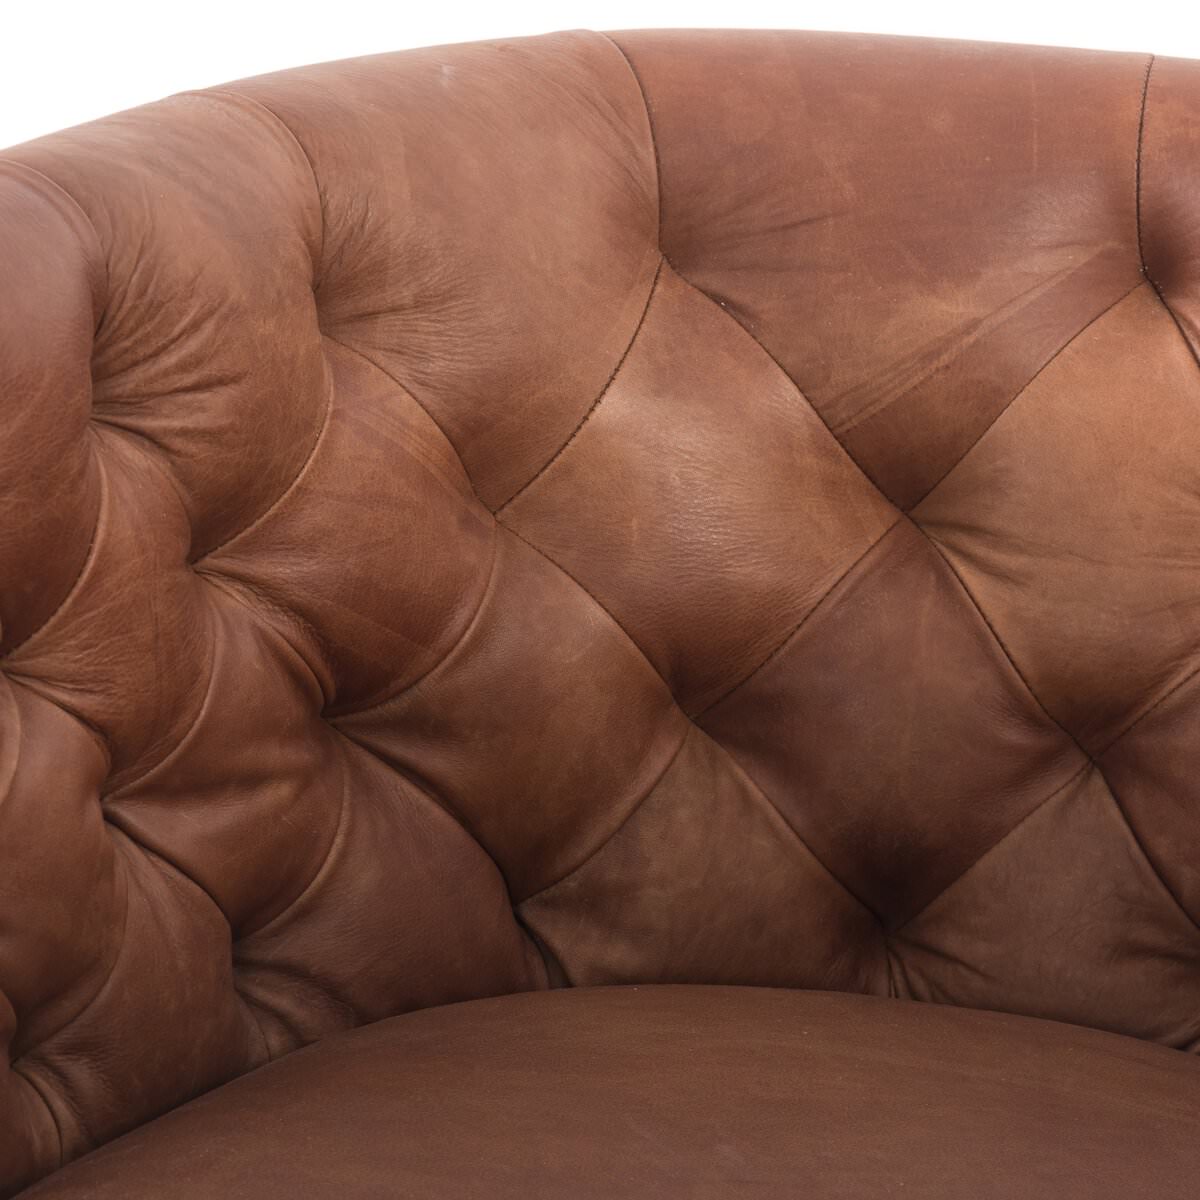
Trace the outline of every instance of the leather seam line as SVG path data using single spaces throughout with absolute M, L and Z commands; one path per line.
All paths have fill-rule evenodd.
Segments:
M 657 290 L 665 259 L 661 254 L 640 316 L 631 336 L 615 366 L 600 391 L 566 439 L 546 462 L 502 504 L 492 514 L 497 517 L 548 472 L 574 442 L 607 395 L 638 339 L 646 320 Z
M 1171 699 L 1176 693 L 1197 677 L 1200 673 L 1200 664 L 1189 670 L 1149 706 L 1108 741 L 1097 753 L 1096 758 L 1102 757 L 1145 720 Z
M 863 466 L 850 454 L 836 437 L 819 412 L 779 362 L 751 331 L 730 311 L 719 304 L 703 290 L 680 273 L 680 277 L 724 313 L 756 343 L 791 383 L 799 398 L 810 407 L 847 459 L 876 490 L 883 501 L 895 510 L 922 535 L 951 572 L 1018 679 L 1036 706 L 1053 725 L 1058 728 L 1093 767 L 1099 772 L 1100 768 L 1095 759 L 1065 727 L 1048 710 L 1021 671 L 1000 635 L 953 564 L 933 537 L 908 513 L 901 510 L 890 500 Z M 927 903 L 933 904 L 943 892 L 940 892 Z M 850 896 L 855 895 L 843 882 L 843 887 Z M 866 910 L 873 913 L 872 909 L 860 900 Z M 884 922 L 874 914 L 882 927 Z M 831 877 L 837 879 L 830 870 Z M 1150 864 L 1152 870 L 1158 871 Z
M 317 197 L 320 226 L 320 245 L 317 262 L 314 266 L 311 287 L 314 293 L 320 288 L 320 270 L 324 264 L 327 223 L 326 214 L 325 196 L 311 156 L 291 126 L 273 109 L 256 97 L 231 90 L 226 85 L 211 88 L 186 91 L 177 95 L 203 98 L 222 99 L 248 104 L 267 116 L 274 124 L 284 132 L 301 154 L 311 175 Z
M 772 363 L 795 392 L 799 400 L 810 409 L 827 432 L 838 450 L 844 457 L 866 480 L 888 507 L 903 515 L 903 511 L 890 499 L 867 469 L 853 457 L 796 381 L 758 337 L 743 321 L 706 291 L 683 274 L 675 264 L 664 255 L 664 260 L 680 279 L 711 304 L 748 337 Z
M 803 851 L 819 869 L 868 915 L 883 937 L 887 936 L 886 924 L 880 914 L 858 894 L 818 856 L 806 840 L 761 785 L 727 748 L 701 728 L 701 733 L 718 751 L 736 773 L 750 785 L 753 794 L 757 795 L 777 817 Z
M 898 937 L 910 926 L 917 921 L 959 883 L 1038 814 L 1069 788 L 1091 772 L 1098 770 L 1095 763 L 1088 758 L 1068 778 L 1040 800 L 1005 832 L 978 855 L 915 912 L 889 931 L 887 936 Z
M 148 845 L 128 831 L 120 821 L 105 813 L 104 818 L 105 823 L 120 833 L 149 859 L 159 863 L 209 901 L 220 917 L 230 934 L 230 980 L 235 999 L 247 1010 L 264 1050 L 264 1062 L 269 1062 L 271 1057 L 262 1026 L 246 999 L 237 987 L 233 967 L 233 952 L 234 932 L 228 915 L 209 889 L 162 852 Z
M 559 878 L 519 901 L 518 906 L 533 904 L 558 888 L 584 869 L 603 852 L 634 818 L 655 791 L 674 765 L 690 737 L 698 731 L 691 722 L 685 722 L 683 735 L 663 766 L 611 832 L 586 853 L 580 861 L 562 874 Z
M 1095 770 L 1116 805 L 1132 837 L 1148 867 L 1158 879 L 1164 890 L 1190 922 L 1200 930 L 1200 925 L 1183 906 L 1164 878 L 1159 867 L 1148 854 L 1121 808 L 1097 758 L 1048 710 L 1017 665 L 1007 646 L 962 577 L 938 544 L 915 520 L 909 519 L 915 528 L 919 530 L 950 569 L 1028 693 L 1047 718 L 1064 733 Z
M 920 523 L 906 513 L 905 518 L 922 536 L 950 571 L 964 595 L 985 626 L 1019 681 L 1042 714 L 1060 730 L 1086 759 L 1096 765 L 1095 760 L 1079 741 L 1048 709 L 1017 664 L 1007 645 L 954 564 L 938 542 L 924 528 Z
M 1152 69 L 1156 60 L 1156 55 L 1149 55 L 1143 81 L 1139 118 L 1135 164 L 1135 202 L 1137 250 L 1141 272 L 1146 278 L 1158 299 L 1168 314 L 1194 363 L 1200 369 L 1200 353 L 1188 337 L 1175 311 L 1166 298 L 1164 290 L 1150 272 L 1144 254 L 1142 210 L 1143 176 L 1143 155 L 1144 137 Z
M 980 433 L 926 492 L 904 511 L 910 512 L 916 509 L 941 486 L 980 444 L 1007 413 L 1022 397 L 1040 376 L 1048 369 L 1090 328 L 1146 283 L 1148 279 L 1139 278 L 1135 284 L 1122 293 L 1093 316 L 1080 328 L 1063 342 L 992 418 Z
M 1143 78 L 1140 100 L 1135 157 L 1135 222 L 1137 251 L 1140 269 L 1143 275 L 1150 278 L 1144 255 L 1142 231 L 1142 162 L 1147 104 L 1150 79 L 1156 56 L 1152 53 L 1147 60 Z
M 170 467 L 168 452 L 148 434 L 122 425 L 105 416 L 92 411 L 91 422 L 96 429 L 106 431 L 105 435 L 131 448 L 138 447 L 134 452 L 141 454 L 146 462 L 151 464 L 168 485 L 179 503 L 190 536 L 192 536 L 192 520 L 188 499 Z
M 190 565 L 195 569 L 259 527 L 286 502 L 300 484 L 314 461 L 331 425 L 334 400 L 333 382 L 331 375 L 327 383 L 327 397 L 321 422 L 309 451 L 292 479 L 271 504 L 244 526 L 205 552 Z
M 113 761 L 113 751 L 106 734 L 86 716 L 58 697 L 52 696 L 42 690 L 42 682 L 19 671 L 5 668 L 4 674 L 9 683 L 16 685 L 78 722 L 93 739 L 106 760 L 105 775 L 111 773 Z
M 612 612 L 574 575 L 538 546 L 531 542 L 511 526 L 505 524 L 505 528 L 575 584 L 608 617 L 663 684 L 674 708 L 699 734 L 715 747 L 736 773 L 748 782 L 752 790 L 775 814 L 812 861 L 882 928 L 882 922 L 878 914 L 860 897 L 817 855 L 761 786 L 742 766 L 730 751 L 693 720 L 676 700 L 668 682 L 644 650 Z
M 238 933 L 232 940 L 232 958 L 235 969 L 239 961 L 238 946 L 243 941 L 264 935 L 275 929 L 286 920 L 318 884 L 329 868 L 339 843 L 343 836 L 349 788 L 349 773 L 344 751 L 339 747 L 337 751 L 341 767 L 341 784 L 337 823 L 325 853 L 316 869 L 306 883 L 284 907 L 263 925 Z
M 499 551 L 498 523 L 492 523 L 491 551 L 487 573 L 473 612 L 461 631 L 442 655 L 414 679 L 395 690 L 371 697 L 351 707 L 340 709 L 335 706 L 327 709 L 324 715 L 327 721 L 335 723 L 339 720 L 358 716 L 398 700 L 440 670 L 454 655 L 467 640 L 478 624 L 489 598 L 493 594 Z
M 1098 775 L 1114 807 L 1116 813 L 1129 835 L 1141 858 L 1146 864 L 1164 892 L 1178 910 L 1198 933 L 1200 933 L 1200 921 L 1185 907 L 1173 888 L 1168 883 L 1159 866 L 1147 850 L 1142 840 L 1137 833 L 1115 790 L 1100 766 L 1096 764 Z
M 155 860 L 193 888 L 212 904 L 228 928 L 230 924 L 228 916 L 209 890 L 174 861 L 161 851 L 149 845 L 130 832 L 118 817 L 106 813 L 102 816 L 106 824 L 118 832 L 149 859 Z
M 443 798 L 439 798 L 437 791 L 411 769 L 389 759 L 369 745 L 354 738 L 334 725 L 335 732 L 349 745 L 360 751 L 392 773 L 429 805 L 455 824 L 469 841 L 478 848 L 495 870 L 503 888 L 515 921 L 520 928 L 521 923 L 517 918 L 516 909 L 508 879 L 493 854 L 472 831 L 458 812 Z
M 356 356 L 382 375 L 407 395 L 427 417 L 451 449 L 476 500 L 486 509 L 479 497 L 473 480 L 459 450 L 442 425 L 427 406 L 410 387 L 399 379 L 392 373 L 362 351 L 330 333 L 322 331 L 322 336 L 348 352 Z
M 1147 275 L 1149 281 L 1153 290 L 1172 321 L 1189 354 L 1192 358 L 1198 369 L 1200 369 L 1200 351 L 1194 348 L 1190 340 L 1187 336 L 1179 319 L 1173 307 L 1168 303 L 1162 290 L 1154 279 Z
M 663 682 L 674 705 L 684 717 L 712 743 L 775 813 L 817 865 L 882 928 L 883 924 L 878 914 L 857 895 L 821 860 L 756 781 L 746 772 L 728 750 L 703 730 L 679 704 L 665 678 L 643 649 L 610 610 L 568 570 L 517 531 L 513 526 L 500 522 L 507 529 L 579 587 L 609 618 Z M 659 266 L 668 265 L 681 280 L 721 311 L 758 346 L 791 385 L 800 401 L 808 406 L 828 432 L 834 444 L 844 457 L 875 489 L 885 504 L 900 516 L 906 515 L 883 493 L 879 486 L 844 447 L 790 375 L 751 331 L 703 290 L 682 275 L 664 253 Z
M 698 721 L 748 683 L 780 655 L 806 625 L 825 605 L 832 595 L 854 571 L 903 521 L 903 515 L 899 515 L 842 571 L 812 606 L 777 644 L 768 652 L 766 656 L 745 675 L 716 698 L 692 715 L 692 719 Z
M 657 243 L 662 253 L 663 213 L 663 175 L 657 135 L 651 109 L 643 81 L 628 55 L 616 40 L 607 32 L 599 35 L 609 42 L 621 57 L 633 78 L 640 96 L 644 112 L 655 169 L 657 204 Z
M 901 512 L 902 517 L 906 520 L 921 534 L 950 570 L 963 592 L 982 621 L 1018 679 L 1036 706 L 1052 724 L 1060 730 L 1083 756 L 1086 761 L 1097 771 L 1107 787 L 1107 782 L 1095 757 L 1086 750 L 1075 736 L 1053 716 L 1032 687 L 1018 666 L 1003 639 L 949 558 L 936 541 L 915 518 L 906 512 Z M 764 351 L 772 360 L 787 379 L 791 382 L 799 397 L 805 401 L 829 431 L 835 442 L 841 447 L 847 458 L 876 489 L 885 502 L 900 511 L 881 490 L 870 475 L 844 447 L 829 428 L 824 419 L 807 398 L 799 387 L 782 366 L 758 339 L 737 317 L 708 297 L 710 301 L 747 333 Z M 1142 850 L 1143 856 L 1151 870 L 1162 879 L 1157 867 Z M 935 902 L 945 889 L 941 890 L 922 910 Z M 703 290 L 692 284 L 700 294 L 708 296 Z M 1163 881 L 1164 889 L 1174 898 L 1173 894 Z M 843 884 L 846 891 L 853 896 L 853 892 Z M 1186 913 L 1176 899 L 1177 905 Z M 872 911 L 868 906 L 864 904 L 868 911 Z
M 207 659 L 207 669 L 204 692 L 194 716 L 175 743 L 159 758 L 148 766 L 137 776 L 124 782 L 101 796 L 104 802 L 117 801 L 165 766 L 181 753 L 211 705 L 216 675 L 217 644 L 218 636 L 215 629 L 209 628 L 211 642 Z M 206 613 L 207 618 L 211 623 L 211 615 Z
M 311 626 L 303 618 L 285 608 L 253 581 L 198 566 L 195 573 L 232 603 L 237 605 L 253 618 L 255 629 L 275 638 L 282 643 L 313 682 L 315 692 L 320 696 L 322 708 L 328 699 L 326 690 L 319 676 L 283 626 L 284 622 L 293 620 L 313 637 Z M 250 602 L 249 596 L 254 597 L 255 603 Z

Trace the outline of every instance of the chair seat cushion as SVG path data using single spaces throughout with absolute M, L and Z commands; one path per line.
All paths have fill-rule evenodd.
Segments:
M 64 1169 L 28 1193 L 30 1199 L 173 1197 L 178 1200 L 296 1198 L 558 1198 L 671 1197 L 952 1198 L 1195 1197 L 1200 1168 L 1200 1061 L 1181 1052 L 1118 1036 L 1045 1021 L 864 996 L 750 988 L 661 986 L 579 989 L 509 996 L 421 1011 L 328 1039 L 200 1098 Z

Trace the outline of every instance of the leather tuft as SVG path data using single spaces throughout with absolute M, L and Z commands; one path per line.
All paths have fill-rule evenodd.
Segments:
M 840 990 L 1056 1018 L 1194 1050 L 1200 1022 L 1200 64 L 1136 55 L 849 35 L 703 32 L 552 35 L 392 54 L 280 73 L 174 97 L 0 154 L 0 1040 L 0 1195 L 194 1096 L 327 1034 L 416 1009 L 563 984 L 721 983 Z

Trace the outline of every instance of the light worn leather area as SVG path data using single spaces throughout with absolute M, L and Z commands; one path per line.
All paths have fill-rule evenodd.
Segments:
M 0 1075 L 0 1193 L 15 1188 L 170 1107 L 326 1034 L 420 1007 L 563 984 L 709 982 L 846 990 L 1058 1018 L 1193 1050 L 1200 1044 L 1200 540 L 1200 66 L 1147 56 L 832 34 L 662 33 L 554 35 L 329 63 L 172 98 L 0 154 L 0 1021 L 9 1069 Z

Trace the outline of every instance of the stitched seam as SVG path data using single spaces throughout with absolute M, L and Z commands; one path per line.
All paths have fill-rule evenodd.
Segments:
M 1027 391 L 1044 371 L 1053 365 L 1089 328 L 1121 303 L 1147 281 L 1140 278 L 1135 284 L 1098 312 L 1056 349 L 1037 370 L 1031 378 L 1011 397 L 980 433 L 944 473 L 907 511 L 912 511 L 932 495 L 964 461 L 992 430 L 1011 408 Z
M 950 569 L 988 629 L 1028 693 L 1048 719 L 1063 732 L 1096 771 L 1108 790 L 1112 793 L 1102 769 L 1096 758 L 1080 742 L 1046 707 L 1021 671 L 1000 635 L 951 561 L 934 539 L 915 521 L 909 518 L 914 527 L 918 529 Z M 1134 839 L 1151 869 L 1162 880 L 1157 867 L 1150 859 L 1135 835 Z M 1178 901 L 1164 882 L 1163 885 L 1178 905 Z
M 658 218 L 658 229 L 657 242 L 661 254 L 663 223 L 663 191 L 662 182 L 663 176 L 657 136 L 651 109 L 643 82 L 627 53 L 612 36 L 606 33 L 599 34 L 614 47 L 625 63 L 638 89 L 645 115 L 655 169 Z
M 116 800 L 151 777 L 155 772 L 163 768 L 180 754 L 200 723 L 211 703 L 216 674 L 217 634 L 209 625 L 210 644 L 204 693 L 194 716 L 175 743 L 162 756 L 150 764 L 135 778 L 123 782 L 102 797 L 105 801 Z
M 356 716 L 398 700 L 442 668 L 466 642 L 478 624 L 494 587 L 499 550 L 498 527 L 493 523 L 492 552 L 486 577 L 473 613 L 461 632 L 443 654 L 430 666 L 414 679 L 397 690 L 370 698 L 355 706 L 342 709 L 335 707 L 327 710 L 325 716 L 329 721 Z
M 114 755 L 106 734 L 87 717 L 70 705 L 46 689 L 43 681 L 9 668 L 4 673 L 10 684 L 16 684 L 40 699 L 78 722 L 93 739 L 106 759 L 105 776 L 111 773 Z
M 333 381 L 330 375 L 327 390 L 327 399 L 322 419 L 315 438 L 306 456 L 292 480 L 278 497 L 261 513 L 241 529 L 229 536 L 195 560 L 193 567 L 216 555 L 263 524 L 292 495 L 308 472 L 330 428 L 333 408 Z
M 368 744 L 358 741 L 334 725 L 334 730 L 350 745 L 357 749 L 394 774 L 423 800 L 458 826 L 462 832 L 481 852 L 493 866 L 503 887 L 510 906 L 516 915 L 509 882 L 499 863 L 490 851 L 470 829 L 460 814 L 443 798 L 439 798 L 435 790 L 408 768 L 387 758 Z
M 1107 743 L 1097 753 L 1096 758 L 1104 756 L 1119 742 L 1156 711 L 1181 689 L 1200 674 L 1200 666 L 1196 666 L 1187 672 L 1184 676 L 1171 686 L 1152 704 L 1122 729 Z
M 859 897 L 820 859 L 755 780 L 747 774 L 729 751 L 706 732 L 679 706 L 664 676 L 642 648 L 611 611 L 579 580 L 563 566 L 510 525 L 500 522 L 505 528 L 575 583 L 613 622 L 663 682 L 677 709 L 702 735 L 712 743 L 776 814 L 816 864 L 874 919 L 883 927 L 879 916 Z M 722 312 L 762 350 L 791 385 L 802 402 L 808 405 L 830 434 L 834 444 L 846 458 L 869 482 L 893 511 L 900 512 L 859 463 L 845 449 L 787 372 L 752 332 L 704 291 L 689 280 L 663 254 L 660 266 L 667 265 L 687 284 Z
M 513 527 L 505 524 L 505 528 L 569 579 L 603 611 L 663 683 L 677 711 L 696 731 L 715 747 L 735 771 L 749 784 L 751 788 L 774 812 L 804 850 L 818 866 L 873 918 L 882 926 L 879 916 L 831 870 L 807 843 L 783 813 L 756 781 L 745 770 L 730 751 L 698 725 L 678 704 L 668 682 L 640 645 L 617 618 L 580 580 L 543 550 L 528 540 Z
M 693 716 L 698 721 L 706 714 L 744 686 L 765 668 L 796 638 L 807 623 L 821 609 L 840 586 L 854 571 L 902 522 L 902 517 L 898 516 L 885 531 L 854 559 L 787 634 L 766 656 L 744 676 Z
M 344 752 L 338 751 L 342 769 L 342 785 L 337 822 L 327 850 L 313 875 L 288 904 L 263 925 L 239 932 L 233 941 L 232 954 L 235 967 L 238 961 L 238 947 L 241 941 L 263 935 L 276 928 L 292 914 L 296 908 L 312 891 L 327 873 L 340 842 L 343 838 L 348 791 L 348 771 Z
M 835 446 L 845 458 L 867 481 L 890 508 L 897 512 L 902 512 L 885 493 L 867 469 L 852 456 L 834 432 L 832 428 L 779 361 L 750 328 L 728 309 L 707 292 L 682 274 L 676 265 L 664 256 L 664 260 L 682 281 L 707 300 L 758 346 L 790 385 L 802 402 L 808 406 L 829 434 Z
M 647 802 L 674 765 L 690 737 L 699 731 L 689 722 L 685 722 L 684 734 L 664 765 L 616 827 L 584 856 L 578 863 L 566 871 L 556 880 L 521 900 L 521 906 L 533 903 L 558 888 L 584 869 L 603 852 L 626 827 Z
M 1048 720 L 1052 722 L 1093 765 L 1097 765 L 1093 757 L 1078 740 L 1049 710 L 1035 691 L 1015 661 L 1005 642 L 953 563 L 937 541 L 912 517 L 905 513 L 906 519 L 924 538 L 951 572 L 963 592 L 985 625 L 1015 674 L 1038 708 Z
M 178 502 L 190 535 L 192 534 L 192 522 L 188 499 L 170 467 L 168 452 L 148 434 L 122 425 L 93 411 L 91 422 L 100 437 L 100 430 L 105 431 L 105 435 L 131 446 L 142 446 L 136 453 L 141 453 L 146 461 L 152 464 L 170 487 Z
M 1191 925 L 1200 933 L 1200 922 L 1183 904 L 1180 898 L 1169 884 L 1158 865 L 1148 852 L 1142 840 L 1137 833 L 1126 811 L 1102 768 L 1097 764 L 1096 768 L 1100 779 L 1106 790 L 1119 817 L 1143 860 L 1166 894 Z
M 1200 925 L 1183 906 L 1179 899 L 1165 881 L 1158 866 L 1150 856 L 1133 830 L 1097 758 L 1083 746 L 1080 742 L 1046 707 L 1021 671 L 1000 635 L 957 570 L 939 545 L 916 521 L 909 518 L 914 527 L 918 529 L 950 569 L 981 618 L 986 624 L 994 639 L 1029 694 L 1047 718 L 1066 735 L 1096 773 L 1112 798 L 1144 860 L 1151 871 L 1158 879 L 1165 891 L 1193 925 L 1200 931 Z
M 649 665 L 667 689 L 668 693 L 674 698 L 669 685 L 662 673 L 615 615 L 574 575 L 565 567 L 543 550 L 528 539 L 516 528 L 501 521 L 503 527 L 569 579 L 603 611 Z
M 1016 663 L 1000 635 L 951 561 L 931 535 L 909 513 L 901 513 L 903 517 L 921 534 L 950 570 L 1028 694 L 1047 719 L 1064 734 L 1092 767 L 1099 771 L 1099 765 L 1095 759 L 1065 727 L 1049 711 L 1033 689 Z M 829 432 L 834 441 L 842 450 L 846 457 L 875 488 L 886 503 L 896 508 L 863 467 L 842 445 L 822 417 L 780 363 L 747 327 L 736 316 L 720 305 L 702 289 L 680 275 L 687 282 L 698 292 L 706 297 L 722 312 L 756 342 L 791 383 L 797 394 L 813 411 Z M 946 889 L 942 890 L 926 904 L 925 908 L 936 901 Z M 844 889 L 851 895 L 855 894 L 843 884 Z M 678 273 L 673 264 L 669 264 Z M 870 911 L 869 906 L 863 905 Z
M 1036 283 L 1022 289 L 985 315 L 968 318 L 957 327 L 957 345 L 948 351 L 942 342 L 931 352 L 927 349 L 903 357 L 898 364 L 884 372 L 881 378 L 895 385 L 837 424 L 836 435 L 844 437 L 876 417 L 894 404 L 902 402 L 925 384 L 950 371 L 962 353 L 978 346 L 1009 321 L 1014 311 L 1022 311 L 1027 303 L 1033 303 L 1051 294 L 1065 281 L 1077 276 L 1082 267 L 1073 263 L 1050 273 Z M 861 395 L 864 385 L 860 384 L 841 393 L 842 397 Z M 1088 256 L 1087 263 L 1091 263 L 1104 254 L 1104 249 Z
M 148 858 L 157 861 L 202 894 L 214 907 L 228 926 L 229 920 L 222 907 L 207 888 L 162 852 L 144 842 L 127 830 L 119 817 L 105 813 L 103 820 L 122 835 Z
M 100 306 L 100 313 L 95 319 L 94 332 L 99 330 L 111 291 L 111 270 L 103 243 L 93 220 L 76 198 L 64 188 L 40 170 L 20 161 L 2 157 L 0 164 L 13 167 L 25 171 L 41 180 L 63 196 L 80 215 L 95 239 L 97 256 L 104 269 L 104 300 Z
M 1135 159 L 1135 207 L 1136 241 L 1139 264 L 1142 274 L 1150 278 L 1144 255 L 1142 232 L 1142 160 L 1148 92 L 1152 70 L 1156 56 L 1152 54 L 1147 59 L 1141 90 Z
M 322 706 L 328 702 L 328 694 L 316 671 L 284 628 L 284 624 L 290 620 L 295 622 L 316 641 L 316 634 L 303 618 L 282 607 L 266 592 L 251 581 L 202 568 L 196 568 L 196 574 L 255 619 L 255 628 L 280 640 L 313 681 L 315 691 L 321 698 Z M 254 596 L 254 603 L 249 597 Z
M 1193 346 L 1172 306 L 1167 301 L 1161 289 L 1154 279 L 1146 275 L 1156 295 L 1173 322 L 1188 352 L 1199 369 L 1200 367 L 1200 352 Z
M 749 784 L 752 790 L 776 815 L 795 840 L 816 866 L 821 870 L 873 919 L 882 934 L 886 935 L 886 927 L 881 916 L 820 858 L 780 808 L 763 788 L 728 749 L 705 731 L 701 729 L 701 733 L 719 752 L 737 774 Z
M 179 865 L 160 851 L 148 845 L 129 832 L 117 819 L 105 813 L 104 820 L 106 824 L 117 831 L 144 854 L 147 859 L 158 863 L 191 887 L 211 903 L 229 930 L 232 948 L 232 930 L 228 916 L 209 889 L 192 876 Z M 265 1035 L 256 1015 L 251 1010 L 250 1015 L 261 1040 L 268 1062 L 271 1056 L 267 1047 Z M 249 1005 L 234 984 L 233 989 L 236 997 L 248 1009 Z M 119 952 L 107 977 L 111 979 L 120 957 Z M 90 1008 L 92 1003 L 100 997 L 103 987 L 86 1007 Z M 82 1012 L 74 1018 L 75 1022 L 82 1016 Z M 128 903 L 126 913 L 126 925 L 128 917 Z
M 1189 338 L 1177 314 L 1166 298 L 1163 288 L 1151 274 L 1145 260 L 1142 228 L 1143 151 L 1148 95 L 1152 69 L 1157 56 L 1151 55 L 1148 60 L 1143 82 L 1139 119 L 1135 165 L 1135 202 L 1137 245 L 1140 268 L 1161 303 L 1170 317 L 1195 364 L 1200 368 L 1200 353 Z
M 368 744 L 358 740 L 345 731 L 333 725 L 335 732 L 349 744 L 392 772 L 457 824 L 468 837 L 490 858 L 490 853 L 475 836 L 467 826 L 461 815 L 443 798 L 439 798 L 435 790 L 424 781 L 411 769 L 391 759 Z
M 320 247 L 317 261 L 313 265 L 312 291 L 316 292 L 320 286 L 320 270 L 324 263 L 327 224 L 324 193 L 311 156 L 293 129 L 278 113 L 256 97 L 219 87 L 178 93 L 182 96 L 191 96 L 199 98 L 222 99 L 249 104 L 264 114 L 285 133 L 298 149 L 309 169 L 317 196 L 320 222 Z
M 402 390 L 424 413 L 441 435 L 454 454 L 475 498 L 479 498 L 475 485 L 459 450 L 444 428 L 426 405 L 410 387 L 361 350 L 328 333 L 322 333 L 323 337 L 364 361 Z
M 958 873 L 917 911 L 891 930 L 889 936 L 896 937 L 918 920 L 936 904 L 953 888 L 1054 800 L 1090 772 L 1097 769 L 1094 763 L 1088 759 L 1070 777 L 1039 801 L 1010 828 Z
M 554 454 L 536 471 L 534 475 L 493 512 L 497 517 L 531 487 L 550 469 L 573 443 L 606 396 L 625 363 L 644 325 L 656 292 L 665 259 L 661 254 L 641 314 L 630 339 L 611 373 L 599 393 L 585 412 L 571 433 Z

